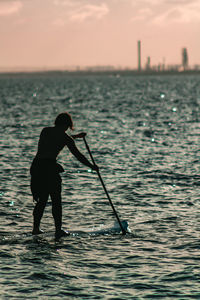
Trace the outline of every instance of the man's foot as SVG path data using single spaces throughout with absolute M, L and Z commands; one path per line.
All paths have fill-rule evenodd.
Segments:
M 45 232 L 39 229 L 33 229 L 32 234 L 33 235 L 43 234 Z
M 61 230 L 56 231 L 55 234 L 55 238 L 58 239 L 65 236 L 69 236 L 71 234 L 67 231 L 65 231 L 61 229 Z

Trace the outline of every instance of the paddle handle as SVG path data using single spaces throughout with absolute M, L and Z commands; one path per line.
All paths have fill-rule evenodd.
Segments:
M 97 173 L 103 188 L 108 199 L 113 211 L 116 218 L 119 224 L 123 234 L 125 235 L 126 233 L 125 229 L 123 227 L 118 215 L 112 202 L 110 197 L 103 180 L 102 178 L 99 170 L 97 170 Z M 88 144 L 85 137 L 83 137 L 84 142 L 89 154 L 93 164 L 96 165 L 92 154 Z

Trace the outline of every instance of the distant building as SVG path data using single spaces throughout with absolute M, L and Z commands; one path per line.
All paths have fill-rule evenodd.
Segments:
M 147 71 L 151 69 L 151 60 L 149 55 L 147 58 L 146 67 L 146 69 Z
M 184 48 L 182 50 L 182 66 L 184 71 L 188 69 L 188 55 L 187 50 L 188 49 Z
M 165 58 L 163 57 L 162 67 L 162 71 L 165 71 Z
M 141 69 L 141 41 L 139 40 L 137 44 L 138 50 L 138 70 L 140 73 Z

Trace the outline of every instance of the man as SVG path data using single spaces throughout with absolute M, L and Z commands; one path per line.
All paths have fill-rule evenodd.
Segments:
M 40 134 L 37 153 L 33 161 L 30 169 L 31 177 L 31 189 L 33 197 L 36 203 L 33 213 L 33 229 L 32 234 L 39 234 L 43 232 L 40 229 L 40 222 L 47 202 L 50 195 L 52 202 L 52 213 L 55 224 L 55 234 L 56 238 L 70 234 L 62 229 L 62 215 L 61 192 L 61 178 L 59 173 L 64 171 L 61 165 L 56 162 L 57 156 L 66 145 L 70 151 L 79 161 L 93 170 L 98 170 L 97 166 L 90 163 L 86 157 L 78 150 L 73 139 L 79 138 L 83 138 L 86 134 L 82 132 L 76 135 L 69 136 L 66 132 L 69 127 L 73 131 L 73 122 L 70 114 L 66 112 L 58 115 L 55 121 L 55 127 L 45 127 Z

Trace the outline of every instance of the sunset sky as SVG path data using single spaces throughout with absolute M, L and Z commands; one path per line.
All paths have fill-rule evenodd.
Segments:
M 146 63 L 147 56 L 151 56 L 151 65 L 161 63 L 172 64 L 181 63 L 181 48 L 186 47 L 189 53 L 189 65 L 200 64 L 200 0 L 0 0 L 0 69 L 7 68 L 62 68 L 74 66 L 81 66 L 108 65 L 137 68 L 137 41 L 141 39 L 142 47 L 142 66 Z

